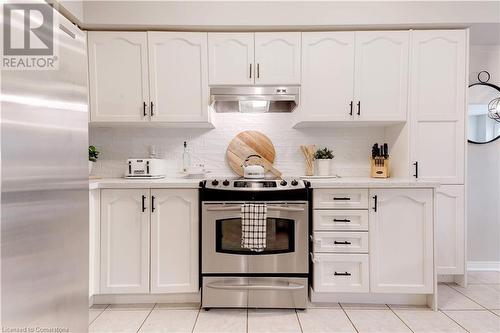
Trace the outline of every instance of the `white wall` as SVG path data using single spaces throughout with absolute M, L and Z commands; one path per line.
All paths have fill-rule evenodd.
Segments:
M 500 3 L 496 1 L 145 1 L 86 1 L 84 5 L 84 27 L 95 28 L 117 28 L 126 26 L 140 29 L 149 28 L 205 30 L 225 30 L 230 29 L 247 30 L 320 29 L 335 27 L 351 28 L 355 26 L 359 29 L 381 27 L 464 27 L 477 23 L 500 23 Z
M 369 157 L 371 153 L 371 147 L 375 142 L 383 143 L 386 135 L 385 127 L 292 129 L 292 114 L 216 114 L 217 120 L 215 129 L 125 128 L 92 128 L 90 132 L 90 144 L 96 145 L 102 152 L 94 173 L 106 177 L 123 177 L 126 159 L 147 157 L 149 145 L 155 145 L 162 158 L 167 158 L 169 175 L 177 177 L 182 165 L 183 140 L 188 142 L 193 162 L 202 163 L 215 175 L 234 175 L 227 165 L 225 158 L 226 149 L 231 139 L 238 133 L 245 130 L 258 130 L 270 137 L 276 149 L 275 167 L 285 175 L 294 176 L 303 175 L 305 171 L 304 159 L 300 149 L 300 144 L 315 144 L 319 147 L 326 146 L 333 149 L 335 157 L 332 171 L 343 176 L 369 176 Z M 393 138 L 394 127 L 388 134 L 388 138 Z
M 84 3 L 83 5 L 84 0 L 55 0 L 55 7 L 64 15 L 74 23 L 79 24 L 77 25 L 82 26 L 84 19 Z
M 468 219 L 468 261 L 479 261 L 500 262 L 500 139 L 492 143 L 482 145 L 468 144 L 468 175 L 467 179 Z M 491 76 L 490 82 L 500 86 L 500 46 L 476 46 L 472 45 L 470 55 L 470 83 L 477 82 L 477 74 L 483 70 L 487 70 Z

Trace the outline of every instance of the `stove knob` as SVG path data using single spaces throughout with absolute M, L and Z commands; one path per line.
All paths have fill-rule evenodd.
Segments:
M 281 180 L 280 185 L 282 186 L 286 186 L 288 184 L 286 180 Z
M 210 183 L 214 186 L 216 186 L 220 183 L 219 182 L 218 180 L 214 180 Z
M 297 186 L 298 185 L 298 181 L 294 179 L 291 183 L 292 186 Z
M 223 181 L 223 185 L 226 186 L 228 186 L 230 183 L 227 179 Z

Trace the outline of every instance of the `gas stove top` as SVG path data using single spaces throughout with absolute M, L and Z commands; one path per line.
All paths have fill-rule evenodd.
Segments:
M 270 179 L 266 178 L 262 179 L 253 179 L 239 178 L 233 179 L 229 178 L 213 179 L 206 180 L 201 182 L 200 186 L 204 188 L 237 191 L 261 191 L 263 190 L 268 191 L 279 190 L 302 189 L 307 187 L 307 183 L 299 178 L 287 177 L 279 179 Z

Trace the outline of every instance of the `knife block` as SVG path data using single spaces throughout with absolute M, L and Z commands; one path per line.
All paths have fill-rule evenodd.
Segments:
M 386 159 L 382 158 L 371 158 L 370 160 L 371 170 L 371 174 L 370 174 L 372 178 L 389 178 L 390 174 L 390 170 L 389 166 L 390 162 L 389 158 Z

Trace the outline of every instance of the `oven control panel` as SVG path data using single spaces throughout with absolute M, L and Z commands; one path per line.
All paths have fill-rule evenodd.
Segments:
M 305 182 L 299 178 L 266 179 L 230 179 L 222 178 L 220 179 L 211 179 L 204 181 L 200 184 L 202 187 L 214 189 L 239 190 L 277 190 L 296 189 L 305 188 L 306 186 Z

